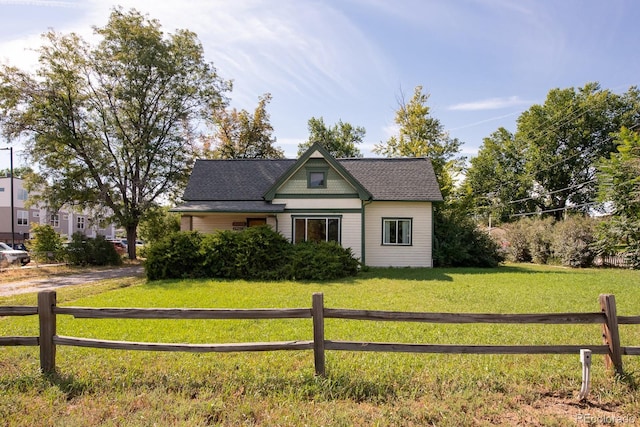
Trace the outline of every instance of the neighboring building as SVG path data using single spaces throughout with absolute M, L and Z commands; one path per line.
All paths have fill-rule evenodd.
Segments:
M 197 160 L 183 197 L 184 203 L 171 211 L 182 213 L 181 229 L 208 232 L 219 230 L 238 230 L 255 225 L 268 224 L 293 242 L 309 240 L 334 240 L 351 249 L 364 265 L 375 266 L 432 267 L 433 227 L 433 203 L 443 200 L 430 160 L 422 158 L 380 158 L 334 159 L 320 144 L 314 144 L 297 160 L 284 159 L 280 160 Z
M 30 231 L 33 224 L 50 224 L 56 232 L 62 236 L 65 240 L 70 238 L 75 232 L 80 232 L 89 237 L 104 236 L 108 239 L 115 238 L 115 226 L 111 224 L 104 228 L 95 223 L 87 212 L 79 212 L 72 209 L 64 209 L 54 212 L 35 206 L 25 207 L 28 197 L 28 193 L 24 187 L 23 179 L 13 178 L 14 190 L 14 230 L 16 243 L 22 243 L 30 238 Z M 11 178 L 0 178 L 0 241 L 11 243 Z

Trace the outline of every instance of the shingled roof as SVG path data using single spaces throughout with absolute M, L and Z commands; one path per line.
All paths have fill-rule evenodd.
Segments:
M 297 160 L 289 159 L 269 160 L 259 159 L 241 160 L 197 160 L 183 198 L 186 203 L 183 208 L 190 206 L 196 211 L 210 205 L 211 209 L 218 210 L 224 203 L 217 202 L 231 202 L 227 208 L 234 207 L 247 209 L 280 210 L 280 205 L 268 205 L 264 200 L 264 196 L 274 183 L 295 164 Z M 389 201 L 443 201 L 442 197 L 430 160 L 422 158 L 360 158 L 335 160 L 372 195 L 372 200 Z
M 360 158 L 356 159 L 337 159 L 339 163 L 372 194 L 373 200 L 386 201 L 439 201 L 443 200 L 431 162 L 424 158 Z

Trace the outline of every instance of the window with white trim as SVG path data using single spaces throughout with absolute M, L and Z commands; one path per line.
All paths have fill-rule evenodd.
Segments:
M 383 245 L 411 245 L 412 235 L 412 218 L 383 218 L 383 239 L 382 241 Z
M 17 211 L 17 225 L 21 226 L 25 226 L 29 225 L 29 212 L 27 211 Z
M 59 227 L 60 223 L 60 221 L 59 214 L 51 214 L 50 216 L 50 220 L 49 222 L 52 227 Z
M 28 198 L 28 194 L 27 190 L 23 189 L 18 189 L 17 194 L 17 200 L 24 201 L 26 201 Z
M 79 230 L 84 230 L 85 228 L 85 218 L 83 217 L 77 217 L 77 222 L 76 220 L 77 226 L 76 228 Z
M 293 241 L 296 243 L 307 241 L 333 241 L 340 242 L 340 231 L 341 224 L 340 217 L 294 217 L 294 232 Z

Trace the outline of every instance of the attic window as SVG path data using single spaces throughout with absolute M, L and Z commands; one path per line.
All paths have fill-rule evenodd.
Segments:
M 307 180 L 308 188 L 326 188 L 326 171 L 307 171 Z

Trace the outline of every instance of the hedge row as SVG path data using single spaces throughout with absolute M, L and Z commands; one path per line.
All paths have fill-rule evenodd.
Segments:
M 571 216 L 561 221 L 555 221 L 551 218 L 538 219 L 534 218 L 525 218 L 508 226 L 507 230 L 508 248 L 509 259 L 516 262 L 532 262 L 540 264 L 557 263 L 570 267 L 589 267 L 593 265 L 594 259 L 598 253 L 596 229 L 596 221 L 591 218 L 579 216 Z
M 196 232 L 181 232 L 173 233 L 149 246 L 145 266 L 147 278 L 153 280 L 180 278 L 219 278 L 261 280 L 329 280 L 357 274 L 360 265 L 350 248 L 344 248 L 335 242 L 307 242 L 293 245 L 283 236 L 267 226 L 249 228 L 239 232 L 233 231 L 219 231 L 213 234 L 203 234 Z

